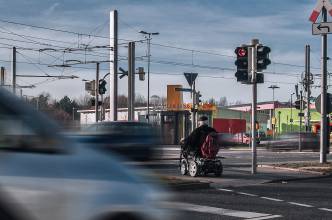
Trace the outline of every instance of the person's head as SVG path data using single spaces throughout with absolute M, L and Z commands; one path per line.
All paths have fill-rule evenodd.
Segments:
M 198 125 L 199 127 L 203 125 L 207 125 L 208 123 L 208 118 L 205 116 L 201 116 L 198 121 Z

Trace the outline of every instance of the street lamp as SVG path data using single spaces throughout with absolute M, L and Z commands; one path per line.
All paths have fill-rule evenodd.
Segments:
M 138 33 L 144 34 L 147 40 L 148 52 L 148 75 L 147 79 L 148 83 L 148 87 L 147 102 L 147 113 L 146 118 L 149 123 L 149 115 L 150 99 L 150 59 L 151 53 L 150 55 L 151 39 L 152 39 L 151 36 L 154 35 L 159 35 L 159 32 L 151 32 L 141 31 Z
M 275 108 L 274 95 L 274 91 L 275 89 L 279 89 L 280 87 L 276 85 L 272 85 L 267 88 L 269 88 L 273 90 L 273 114 L 271 112 L 271 116 L 273 115 L 273 118 L 275 118 Z M 273 140 L 275 136 L 275 127 L 271 122 L 272 126 L 272 130 Z M 271 120 L 272 122 L 272 117 Z

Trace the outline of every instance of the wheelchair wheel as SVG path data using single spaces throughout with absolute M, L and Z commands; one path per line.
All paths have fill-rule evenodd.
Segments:
M 189 173 L 191 177 L 196 177 L 198 174 L 198 164 L 194 161 L 190 161 L 189 164 Z
M 180 171 L 181 175 L 186 175 L 188 173 L 187 162 L 185 159 L 182 159 L 180 163 Z

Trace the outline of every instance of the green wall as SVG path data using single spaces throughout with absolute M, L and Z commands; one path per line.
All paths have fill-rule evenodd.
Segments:
M 292 109 L 293 125 L 292 127 L 290 122 L 291 114 L 291 109 L 289 108 L 277 108 L 276 110 L 275 108 L 276 126 L 276 132 L 279 133 L 279 116 L 278 112 L 280 112 L 280 133 L 289 132 L 291 132 L 291 126 L 292 128 L 293 126 L 292 131 L 299 131 L 300 129 L 300 116 L 299 118 L 298 114 L 300 111 L 294 108 Z M 312 110 L 310 111 L 311 117 L 311 124 L 316 123 L 320 121 L 320 112 L 319 114 L 316 110 Z M 304 131 L 305 130 L 304 125 L 304 117 L 302 117 L 302 129 L 300 130 Z

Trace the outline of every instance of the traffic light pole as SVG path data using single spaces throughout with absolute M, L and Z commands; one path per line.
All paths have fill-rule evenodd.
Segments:
M 320 163 L 327 163 L 326 152 L 328 144 L 327 140 L 328 140 L 327 116 L 327 102 L 326 104 L 327 98 L 327 59 L 328 61 L 327 52 L 327 34 L 322 34 L 322 67 L 321 88 L 321 125 L 320 146 Z M 327 22 L 327 11 L 325 7 L 323 7 L 322 12 L 322 22 Z
M 256 113 L 257 109 L 257 83 L 256 79 L 257 67 L 257 45 L 259 44 L 259 40 L 257 39 L 252 39 L 251 44 L 252 48 L 251 51 L 252 60 L 251 58 L 251 72 L 252 80 L 251 78 L 252 84 L 252 115 L 251 126 L 252 130 L 251 135 L 252 157 L 252 174 L 256 174 L 257 172 L 257 154 L 256 143 L 257 145 L 256 136 L 256 125 L 257 117 Z
M 196 97 L 197 93 L 196 95 L 195 85 L 195 81 L 193 82 L 192 95 L 192 130 L 193 130 L 197 127 L 196 124 L 196 113 L 197 115 L 196 106 Z

